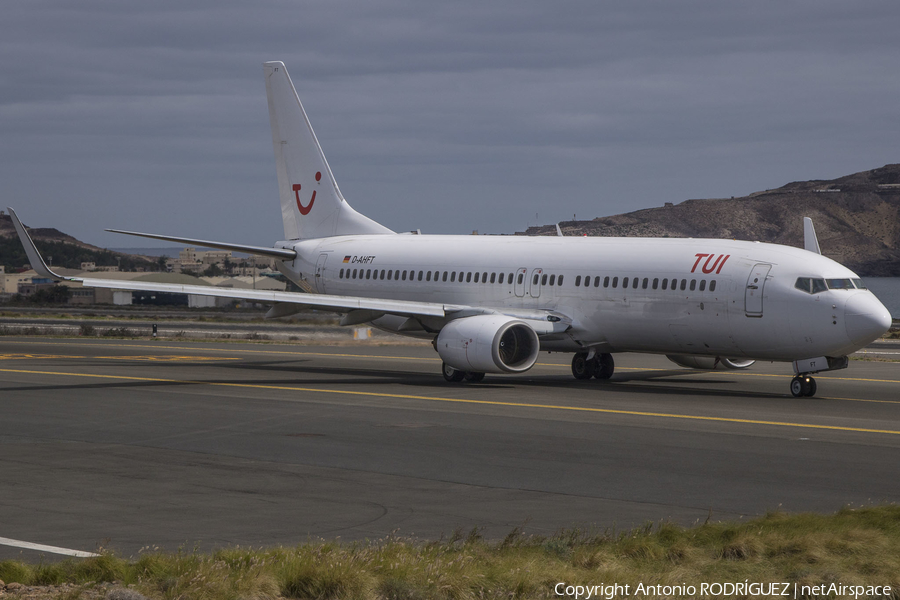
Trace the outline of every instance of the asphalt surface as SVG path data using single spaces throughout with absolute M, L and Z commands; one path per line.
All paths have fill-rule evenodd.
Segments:
M 772 510 L 832 512 L 841 506 L 900 501 L 900 363 L 853 360 L 847 370 L 818 375 L 818 397 L 796 399 L 789 395 L 790 366 L 760 363 L 748 370 L 707 373 L 678 368 L 661 356 L 618 355 L 616 375 L 608 382 L 574 380 L 569 371 L 569 355 L 542 354 L 538 365 L 524 376 L 489 376 L 480 384 L 447 384 L 439 374 L 440 361 L 430 347 L 326 346 L 0 337 L 0 558 L 57 559 L 56 553 L 23 549 L 19 541 L 90 552 L 104 546 L 130 557 L 144 547 L 203 549 L 237 545 L 291 545 L 318 538 L 352 540 L 398 535 L 434 539 L 478 527 L 486 537 L 501 538 L 515 527 L 545 535 L 566 527 L 623 529 L 666 518 L 683 524 L 756 515 Z M 870 350 L 887 358 L 900 358 L 900 346 L 881 343 Z

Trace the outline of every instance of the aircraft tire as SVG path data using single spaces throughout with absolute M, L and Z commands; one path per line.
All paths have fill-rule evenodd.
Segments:
M 817 388 L 816 380 L 812 377 L 804 377 L 805 389 L 805 397 L 812 397 L 816 394 Z
M 452 383 L 456 383 L 461 382 L 465 378 L 466 372 L 456 369 L 445 363 L 442 363 L 442 374 L 445 380 Z
M 615 366 L 614 364 L 614 360 L 611 354 L 605 353 L 597 355 L 594 359 L 595 366 L 593 376 L 597 379 L 610 379 L 613 375 Z
M 484 378 L 486 373 L 482 372 L 464 372 L 464 381 L 474 383 L 481 382 Z
M 577 379 L 589 379 L 592 377 L 595 363 L 587 360 L 587 353 L 577 353 L 573 356 L 572 365 L 572 370 L 573 376 Z

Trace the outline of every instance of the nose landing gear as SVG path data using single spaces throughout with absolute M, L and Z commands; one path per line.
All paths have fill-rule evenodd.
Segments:
M 815 379 L 808 375 L 797 375 L 791 380 L 790 387 L 790 391 L 794 397 L 810 397 L 814 396 L 817 390 L 817 385 Z

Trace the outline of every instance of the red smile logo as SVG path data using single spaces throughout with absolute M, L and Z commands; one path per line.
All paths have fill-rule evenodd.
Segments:
M 307 215 L 311 210 L 316 197 L 316 191 L 314 190 L 308 205 L 304 207 L 299 196 L 299 193 L 301 189 L 301 184 L 293 184 L 292 189 L 294 192 L 298 209 L 303 216 Z M 317 172 L 314 179 L 318 182 L 321 178 L 321 172 Z

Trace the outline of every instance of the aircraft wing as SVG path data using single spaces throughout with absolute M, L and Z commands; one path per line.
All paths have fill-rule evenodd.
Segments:
M 404 301 L 290 292 L 220 288 L 214 286 L 170 284 L 154 282 L 140 282 L 94 278 L 66 277 L 52 271 L 46 264 L 13 208 L 8 208 L 12 221 L 32 267 L 40 276 L 58 281 L 63 280 L 79 282 L 88 287 L 138 291 L 150 291 L 219 297 L 245 300 L 263 303 L 285 303 L 299 305 L 308 308 L 329 310 L 336 312 L 348 312 L 356 310 L 364 310 L 387 314 L 411 316 L 446 317 L 449 312 L 457 312 L 468 307 L 446 305 L 437 303 Z
M 187 285 L 86 278 L 67 278 L 72 281 L 80 281 L 84 286 L 122 290 L 163 292 L 218 297 L 245 300 L 263 303 L 286 303 L 300 305 L 307 308 L 329 310 L 335 312 L 346 312 L 361 310 L 409 316 L 421 316 L 444 317 L 450 312 L 465 307 L 450 307 L 438 303 L 416 302 L 343 296 L 262 290 L 250 290 L 198 285 Z
M 218 297 L 281 305 L 288 304 L 310 309 L 323 310 L 348 314 L 347 324 L 359 323 L 373 320 L 384 314 L 435 319 L 438 330 L 440 322 L 480 314 L 504 314 L 529 321 L 538 334 L 559 333 L 572 322 L 568 317 L 554 311 L 510 310 L 462 305 L 350 296 L 226 288 L 198 285 L 188 285 L 62 276 L 48 267 L 13 209 L 8 208 L 12 221 L 33 269 L 41 276 L 58 281 L 62 280 L 80 282 L 86 287 L 139 291 L 149 291 Z

